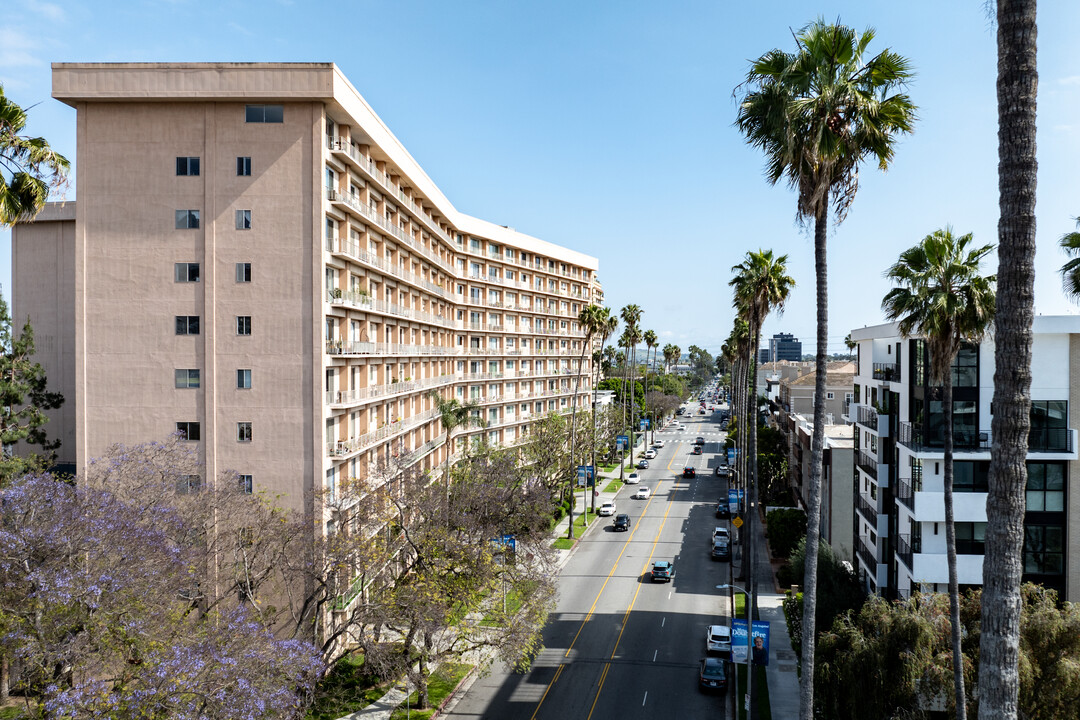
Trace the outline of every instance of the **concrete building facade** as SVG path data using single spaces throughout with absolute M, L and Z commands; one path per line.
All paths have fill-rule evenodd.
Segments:
M 13 315 L 31 318 L 50 383 L 68 398 L 49 428 L 64 441 L 61 461 L 80 469 L 112 444 L 159 440 L 178 430 L 198 446 L 208 481 L 235 472 L 241 484 L 312 512 L 314 490 L 333 494 L 347 477 L 364 483 L 372 470 L 393 457 L 435 471 L 456 448 L 447 442 L 432 393 L 478 403 L 485 428 L 462 428 L 461 442 L 482 432 L 492 444 L 515 444 L 537 416 L 591 403 L 591 372 L 577 313 L 600 296 L 596 259 L 457 211 L 333 63 L 255 63 L 115 64 L 54 64 L 53 95 L 77 110 L 77 202 L 52 207 L 13 231 Z M 573 380 L 583 374 L 577 397 Z
M 891 597 L 907 597 L 914 589 L 946 592 L 948 579 L 944 526 L 943 435 L 940 389 L 930 378 L 928 353 L 923 339 L 901 337 L 895 323 L 852 330 L 858 349 L 854 401 L 850 414 L 855 423 L 855 543 L 859 570 L 869 590 Z M 1037 316 L 1033 324 L 1032 407 L 1023 555 L 1025 581 L 1033 581 L 1058 590 L 1062 600 L 1076 601 L 1080 596 L 1080 494 L 1073 490 L 1080 480 L 1077 458 L 1077 436 L 1080 378 L 1080 317 Z M 988 474 L 992 443 L 991 428 L 994 363 L 993 338 L 962 348 L 952 368 L 954 391 L 954 498 L 959 582 L 962 587 L 981 585 Z

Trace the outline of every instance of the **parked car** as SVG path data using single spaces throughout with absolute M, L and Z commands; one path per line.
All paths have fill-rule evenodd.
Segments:
M 614 502 L 604 502 L 601 506 L 598 511 L 598 516 L 611 516 L 615 514 L 616 510 L 616 506 Z
M 701 662 L 699 670 L 699 689 L 702 691 L 714 691 L 724 693 L 726 692 L 728 682 L 726 674 L 725 664 L 723 659 L 714 657 L 706 657 Z
M 726 499 L 718 502 L 715 513 L 716 519 L 730 519 L 731 516 L 729 502 Z
M 628 531 L 631 526 L 631 517 L 627 514 L 620 514 L 615 517 L 613 524 L 613 531 Z
M 686 478 L 696 478 L 696 470 L 693 466 L 688 466 L 684 468 L 682 477 Z
M 673 580 L 675 576 L 675 570 L 672 562 L 666 561 L 656 561 L 653 565 L 650 575 L 652 582 L 669 582 Z
M 632 472 L 626 476 L 625 481 L 626 484 L 635 484 L 639 483 L 640 479 L 639 474 Z
M 665 444 L 664 440 L 660 439 L 653 441 L 653 447 L 658 448 L 662 448 L 666 445 Z
M 648 449 L 644 454 L 644 458 L 650 460 L 655 458 L 657 454 L 654 449 Z
M 715 471 L 715 475 L 719 477 L 725 477 L 729 475 L 729 469 L 727 465 L 720 464 L 716 467 Z
M 711 557 L 715 560 L 726 561 L 730 561 L 731 557 L 731 552 L 729 543 L 726 538 L 719 538 L 714 541 L 711 551 Z
M 729 541 L 730 539 L 729 533 L 727 529 L 723 527 L 716 526 L 711 537 L 711 542 L 715 543 L 718 538 L 722 538 Z
M 730 657 L 731 651 L 731 629 L 726 625 L 712 625 L 707 627 L 706 648 L 706 653 L 718 653 Z
M 698 445 L 699 446 L 694 446 L 693 450 L 691 452 L 692 455 L 701 455 L 702 453 L 702 446 Z
M 632 496 L 632 499 L 648 499 L 650 496 L 650 488 L 645 486 L 640 486 L 635 492 Z
M 639 469 L 649 469 L 649 462 L 647 459 L 643 459 L 638 462 L 636 467 Z

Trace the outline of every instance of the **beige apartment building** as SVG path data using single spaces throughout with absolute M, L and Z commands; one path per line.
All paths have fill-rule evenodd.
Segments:
M 199 447 L 208 479 L 233 471 L 250 490 L 282 496 L 290 506 L 312 512 L 314 489 L 334 493 L 346 477 L 368 482 L 369 471 L 392 457 L 433 470 L 458 449 L 448 442 L 430 392 L 477 403 L 487 427 L 462 429 L 457 445 L 482 432 L 492 444 L 515 444 L 539 415 L 573 407 L 575 375 L 584 374 L 576 403 L 585 407 L 590 400 L 590 351 L 579 368 L 584 335 L 575 318 L 600 292 L 597 259 L 458 212 L 333 63 L 54 64 L 53 65 L 53 96 L 77 109 L 76 202 L 49 206 L 34 222 L 17 226 L 13 234 L 13 316 L 31 318 L 50 383 L 68 399 L 49 429 L 63 441 L 61 460 L 79 469 L 112 444 L 159 440 L 178 430 Z

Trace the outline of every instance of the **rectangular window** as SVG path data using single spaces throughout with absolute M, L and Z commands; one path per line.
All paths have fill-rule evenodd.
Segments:
M 237 335 L 246 336 L 251 336 L 251 316 L 237 316 L 236 321 L 236 329 Z
M 198 229 L 200 226 L 200 211 L 196 209 L 189 209 L 185 210 L 175 210 L 175 229 Z
M 251 229 L 251 210 L 235 210 L 235 221 L 237 230 L 247 230 Z
M 199 320 L 199 316 L 175 316 L 175 335 L 200 335 Z
M 1033 525 L 1025 527 L 1023 549 L 1024 573 L 1037 574 L 1055 574 L 1060 575 L 1064 573 L 1064 528 L 1060 525 Z
M 245 105 L 245 122 L 250 123 L 283 123 L 283 105 Z
M 236 157 L 236 172 L 237 176 L 251 176 L 251 157 Z
M 984 554 L 986 522 L 955 522 L 956 548 L 957 554 L 970 555 L 980 555 Z
M 237 422 L 237 442 L 252 442 L 252 422 Z
M 185 283 L 192 282 L 199 282 L 200 278 L 200 263 L 174 263 L 174 278 L 175 282 Z
M 176 176 L 200 176 L 200 157 L 176 157 Z
M 1026 511 L 1031 512 L 1063 512 L 1065 496 L 1065 465 L 1060 463 L 1027 462 L 1028 477 L 1026 491 Z
M 247 262 L 236 263 L 236 283 L 246 283 L 251 282 L 251 263 Z
M 180 389 L 196 389 L 200 388 L 201 372 L 199 369 L 175 369 L 175 388 Z
M 237 389 L 251 389 L 252 385 L 252 369 L 237 369 Z
M 180 435 L 182 439 L 190 441 L 198 441 L 201 439 L 200 422 L 176 422 L 176 432 Z
M 178 494 L 193 494 L 198 493 L 201 489 L 201 476 L 197 475 L 182 475 L 177 480 L 176 489 Z
M 238 475 L 238 482 L 240 491 L 245 494 L 252 494 L 253 490 L 253 480 L 252 475 Z

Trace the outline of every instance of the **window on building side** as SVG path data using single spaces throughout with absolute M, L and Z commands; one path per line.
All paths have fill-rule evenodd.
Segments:
M 251 336 L 251 316 L 237 316 L 236 321 L 236 331 L 237 335 L 246 336 Z
M 237 442 L 252 442 L 252 422 L 237 422 Z
M 193 494 L 198 493 L 201 489 L 201 476 L 197 475 L 182 475 L 177 479 L 176 490 L 178 494 Z
M 200 176 L 200 157 L 176 157 L 176 176 Z
M 251 229 L 251 210 L 236 210 L 235 214 L 236 230 L 247 230 Z
M 200 320 L 199 316 L 175 316 L 175 335 L 200 335 L 200 328 L 199 326 Z
M 201 439 L 200 422 L 185 422 L 176 422 L 176 432 L 179 433 L 182 439 L 190 441 L 198 441 Z
M 189 209 L 185 210 L 175 210 L 175 229 L 198 229 L 200 226 L 200 211 L 196 209 Z
M 177 369 L 174 371 L 175 375 L 174 381 L 176 389 L 199 389 L 201 382 L 201 371 L 198 369 Z
M 252 494 L 253 490 L 253 476 L 248 474 L 249 475 L 238 475 L 238 482 L 240 491 L 245 494 Z
M 245 105 L 245 122 L 250 123 L 283 123 L 283 105 Z
M 1065 537 L 1064 528 L 1060 525 L 1029 525 L 1024 528 L 1024 542 L 1023 547 L 1024 573 L 1037 574 L 1064 574 L 1064 541 Z
M 174 278 L 175 282 L 187 283 L 190 282 L 199 282 L 200 278 L 200 263 L 174 263 Z
M 251 176 L 251 157 L 236 157 L 236 172 L 237 176 Z
M 247 262 L 236 263 L 236 282 L 241 283 L 246 283 L 251 282 L 251 263 Z
M 252 385 L 252 369 L 237 369 L 237 389 L 251 389 Z

